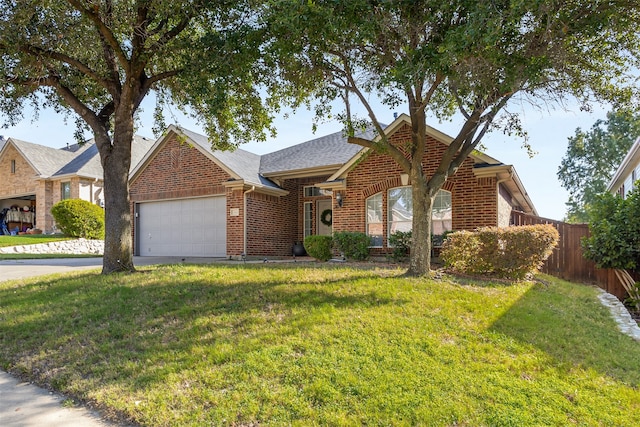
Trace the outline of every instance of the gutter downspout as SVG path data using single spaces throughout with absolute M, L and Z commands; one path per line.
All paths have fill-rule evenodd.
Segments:
M 246 258 L 247 248 L 247 194 L 255 191 L 255 186 L 253 186 L 248 190 L 243 192 L 243 254 Z

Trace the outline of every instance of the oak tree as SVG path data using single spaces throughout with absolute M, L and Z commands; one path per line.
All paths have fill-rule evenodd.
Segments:
M 594 100 L 615 100 L 622 103 L 635 95 L 631 70 L 638 58 L 638 28 L 640 3 L 628 0 L 585 2 L 572 0 L 494 1 L 420 1 L 386 0 L 314 1 L 272 0 L 269 22 L 273 37 L 270 47 L 281 54 L 285 76 L 293 86 L 314 88 L 320 115 L 326 115 L 331 100 L 343 99 L 345 107 L 342 117 L 351 142 L 390 155 L 410 178 L 413 203 L 413 237 L 409 274 L 426 275 L 430 270 L 431 217 L 434 198 L 445 182 L 480 144 L 486 133 L 495 128 L 517 133 L 524 132 L 518 117 L 508 107 L 519 101 L 547 105 L 576 97 L 585 107 Z M 454 117 L 461 123 L 435 171 L 427 173 L 422 167 L 426 151 L 426 120 L 428 113 L 445 120 Z M 391 107 L 407 106 L 412 128 L 411 140 L 399 147 L 390 144 L 370 102 L 374 97 Z M 374 125 L 379 136 L 376 142 L 353 137 L 354 129 L 364 119 Z M 365 107 L 367 117 L 353 117 L 351 105 L 354 101 Z
M 272 125 L 268 106 L 262 99 L 260 89 L 269 73 L 265 72 L 260 49 L 264 35 L 253 6 L 244 0 L 217 2 L 200 0 L 0 0 L 0 81 L 2 85 L 0 109 L 7 119 L 5 125 L 12 125 L 23 118 L 23 108 L 31 103 L 36 109 L 49 108 L 75 118 L 80 130 L 88 129 L 94 136 L 104 171 L 106 230 L 103 273 L 134 270 L 132 251 L 131 222 L 128 182 L 136 114 L 144 98 L 154 91 L 157 99 L 157 118 L 161 119 L 162 107 L 169 103 L 198 118 L 216 148 L 230 148 L 244 141 L 265 139 L 264 131 Z
M 607 185 L 633 143 L 640 135 L 640 114 L 631 110 L 622 109 L 609 112 L 605 120 L 597 120 L 589 130 L 576 129 L 575 134 L 568 139 L 567 150 L 561 162 L 557 174 L 562 186 L 569 192 L 569 198 L 567 204 L 567 221 L 575 223 L 585 223 L 589 221 L 588 209 L 595 202 L 596 196 L 606 192 Z

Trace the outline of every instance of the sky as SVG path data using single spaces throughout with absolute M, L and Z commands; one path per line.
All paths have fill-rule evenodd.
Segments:
M 505 164 L 513 165 L 539 215 L 548 219 L 561 220 L 565 217 L 568 194 L 561 186 L 557 178 L 557 170 L 566 151 L 568 138 L 574 135 L 577 127 L 587 130 L 599 119 L 604 119 L 607 111 L 604 106 L 595 106 L 591 112 L 580 111 L 578 105 L 568 105 L 563 108 L 542 111 L 526 106 L 510 106 L 508 110 L 520 112 L 524 127 L 529 137 L 528 142 L 536 154 L 530 158 L 521 138 L 506 136 L 500 130 L 487 134 L 483 140 L 483 152 Z M 340 124 L 336 122 L 321 123 L 314 134 L 312 128 L 313 113 L 303 109 L 277 118 L 275 124 L 278 134 L 264 142 L 251 142 L 243 145 L 239 148 L 258 154 L 271 152 L 341 130 Z M 75 143 L 73 134 L 75 129 L 73 119 L 65 124 L 63 117 L 50 110 L 43 110 L 36 121 L 32 121 L 27 111 L 24 120 L 14 127 L 0 130 L 1 135 L 56 148 Z M 152 133 L 153 120 L 153 104 L 150 100 L 143 102 L 137 134 L 152 138 L 158 137 Z M 440 122 L 434 118 L 428 121 L 429 125 L 451 136 L 455 136 L 463 121 L 455 117 L 450 122 Z M 381 123 L 392 123 L 394 111 L 399 114 L 408 113 L 401 108 L 393 110 L 379 104 L 374 108 Z M 204 134 L 202 128 L 194 120 L 174 112 L 175 123 L 190 130 Z M 171 114 L 166 114 L 167 125 L 172 123 Z

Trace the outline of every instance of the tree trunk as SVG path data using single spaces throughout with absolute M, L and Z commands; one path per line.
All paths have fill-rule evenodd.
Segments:
M 412 192 L 413 210 L 412 233 L 412 240 L 409 269 L 407 274 L 415 276 L 428 276 L 430 273 L 431 255 L 431 222 L 433 201 L 428 192 L 424 177 L 420 176 L 412 176 Z
M 135 271 L 133 260 L 132 229 L 129 190 L 129 172 L 131 161 L 131 147 L 133 136 L 133 116 L 121 111 L 116 111 L 115 125 L 112 143 L 109 150 L 105 150 L 105 154 L 101 153 L 101 157 L 104 173 L 105 217 L 105 243 L 102 275 L 120 271 Z
M 406 274 L 417 276 L 426 276 L 430 275 L 431 251 L 431 220 L 433 199 L 423 170 L 422 161 L 426 153 L 426 116 L 424 110 L 418 107 L 415 102 L 410 102 L 410 111 L 412 126 L 412 133 L 411 166 L 410 175 L 412 190 L 413 217 L 412 222 L 412 242 L 409 268 Z

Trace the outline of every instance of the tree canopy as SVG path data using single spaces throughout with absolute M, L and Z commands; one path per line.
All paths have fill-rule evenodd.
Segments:
M 597 120 L 589 130 L 576 129 L 575 135 L 569 138 L 567 150 L 559 168 L 557 174 L 562 186 L 569 191 L 569 199 L 567 203 L 567 217 L 569 222 L 589 222 L 587 210 L 594 202 L 597 195 L 606 192 L 607 185 L 633 143 L 640 135 L 640 115 L 637 111 L 627 110 L 617 110 L 607 113 L 606 120 Z
M 215 148 L 231 148 L 243 142 L 265 139 L 265 129 L 271 129 L 270 101 L 277 100 L 276 94 L 267 100 L 262 98 L 261 90 L 271 81 L 266 59 L 261 50 L 265 31 L 258 23 L 255 9 L 249 1 L 155 0 L 0 0 L 0 47 L 2 92 L 0 96 L 0 108 L 8 119 L 6 125 L 12 125 L 23 118 L 24 106 L 31 104 L 35 109 L 50 108 L 74 118 L 80 130 L 88 129 L 93 133 L 104 171 L 106 230 L 103 272 L 133 270 L 128 178 L 136 113 L 143 99 L 153 90 L 157 96 L 156 118 L 162 123 L 162 106 L 170 103 L 200 119 Z
M 343 98 L 345 127 L 351 135 L 362 119 L 351 114 L 351 101 L 355 100 L 364 106 L 379 135 L 377 143 L 351 137 L 349 141 L 390 155 L 410 177 L 413 201 L 413 242 L 409 273 L 426 275 L 429 270 L 431 206 L 436 193 L 492 128 L 499 127 L 510 133 L 523 134 L 518 115 L 510 113 L 506 106 L 515 101 L 526 101 L 541 105 L 576 97 L 586 108 L 595 98 L 625 103 L 637 94 L 630 71 L 637 65 L 639 6 L 635 1 L 580 2 L 570 0 L 556 1 L 497 2 L 385 1 L 354 0 L 346 2 L 275 0 L 271 3 L 271 29 L 277 35 L 272 46 L 284 53 L 285 77 L 295 85 L 308 85 L 323 100 L 318 109 L 319 114 L 327 114 L 328 100 Z M 434 172 L 425 173 L 421 164 L 426 153 L 425 134 L 427 112 L 446 119 L 458 114 L 462 117 L 459 129 Z M 402 148 L 389 143 L 369 101 L 370 97 L 376 95 L 392 108 L 406 102 L 414 136 Z

